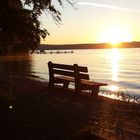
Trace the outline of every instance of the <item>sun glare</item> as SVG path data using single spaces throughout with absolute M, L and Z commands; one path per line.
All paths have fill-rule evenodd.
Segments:
M 112 26 L 114 27 L 110 27 L 102 31 L 101 32 L 99 36 L 97 41 L 101 43 L 111 43 L 112 45 L 116 45 L 120 43 L 121 42 L 128 42 L 132 41 L 132 37 L 130 33 L 126 30 L 125 29 L 118 26 Z
M 121 56 L 120 52 L 119 52 L 118 48 L 112 48 L 111 54 L 109 56 L 112 62 L 112 80 L 118 82 L 119 81 L 118 77 L 119 69 L 119 63 Z
M 110 54 L 108 56 L 111 61 L 112 75 L 112 80 L 113 84 L 110 85 L 109 90 L 115 92 L 119 90 L 119 87 L 114 83 L 118 83 L 119 81 L 119 64 L 121 57 L 121 53 L 120 53 L 118 48 L 112 48 Z
M 115 85 L 111 85 L 109 89 L 112 91 L 118 91 L 118 86 Z

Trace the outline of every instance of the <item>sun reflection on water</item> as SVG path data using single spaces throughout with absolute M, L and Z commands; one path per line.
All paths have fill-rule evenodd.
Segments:
M 119 69 L 119 63 L 120 57 L 120 53 L 118 49 L 119 48 L 113 48 L 111 53 L 112 67 L 112 81 L 118 82 L 119 81 L 118 77 Z
M 110 91 L 118 91 L 119 90 L 118 86 L 114 85 L 112 85 L 109 87 Z
M 109 56 L 110 56 L 111 62 L 112 76 L 112 82 L 110 86 L 109 85 L 109 90 L 113 92 L 119 91 L 119 86 L 118 88 L 117 84 L 119 81 L 119 75 L 118 77 L 119 73 L 119 63 L 121 55 L 118 48 L 112 48 L 111 52 Z

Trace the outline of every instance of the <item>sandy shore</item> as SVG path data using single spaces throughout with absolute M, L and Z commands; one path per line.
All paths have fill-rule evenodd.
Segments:
M 96 139 L 103 140 L 101 139 L 116 140 L 140 140 L 140 105 L 118 101 L 99 96 L 97 97 L 93 96 L 89 96 L 85 94 L 79 95 L 75 95 L 71 90 L 63 91 L 62 89 L 58 88 L 52 90 L 48 88 L 48 84 L 40 81 L 27 78 L 17 77 L 6 79 L 0 79 L 0 139 L 5 140 L 13 139 L 16 140 L 31 140 L 33 139 L 40 140 L 90 140 Z

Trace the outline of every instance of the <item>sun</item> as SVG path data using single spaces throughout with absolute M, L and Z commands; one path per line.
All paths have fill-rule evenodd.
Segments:
M 109 27 L 104 30 L 100 31 L 102 32 L 100 33 L 97 41 L 100 43 L 111 43 L 112 45 L 116 45 L 120 43 L 121 42 L 128 42 L 132 41 L 132 37 L 130 33 L 124 28 L 117 26 L 111 26 L 113 27 Z

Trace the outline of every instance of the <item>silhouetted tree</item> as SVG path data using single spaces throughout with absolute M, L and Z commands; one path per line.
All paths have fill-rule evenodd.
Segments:
M 49 34 L 46 29 L 42 29 L 40 25 L 39 17 L 45 9 L 46 10 L 51 14 L 53 18 L 56 22 L 60 22 L 61 20 L 61 16 L 60 12 L 56 10 L 52 3 L 52 0 L 1 0 L 0 3 L 0 54 L 15 53 L 19 53 L 28 52 L 29 50 L 33 50 L 38 47 L 40 43 L 40 39 L 42 38 L 44 39 Z M 62 1 L 60 0 L 56 0 L 60 5 L 61 7 L 62 5 Z

